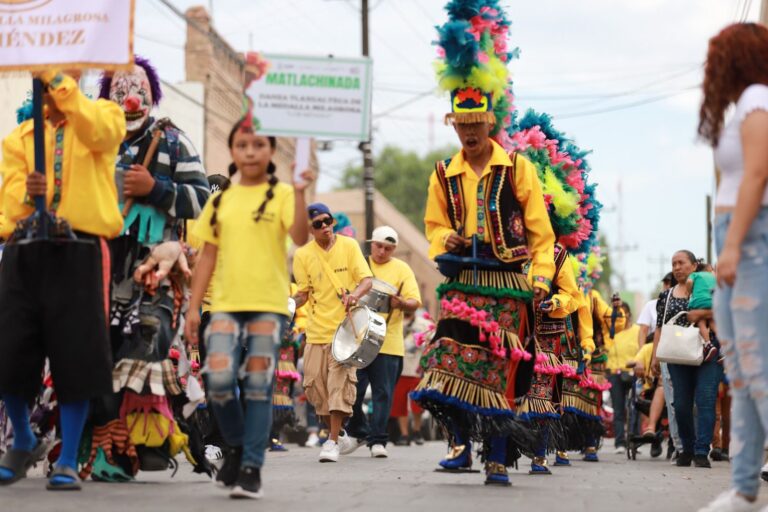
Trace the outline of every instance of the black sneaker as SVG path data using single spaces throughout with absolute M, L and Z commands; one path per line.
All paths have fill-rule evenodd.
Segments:
M 424 440 L 422 436 L 421 435 L 417 435 L 413 437 L 413 441 L 416 445 L 420 446 L 424 444 Z
M 679 467 L 690 467 L 693 459 L 693 455 L 689 453 L 679 452 L 676 460 L 675 465 Z
M 727 450 L 722 450 L 719 448 L 713 448 L 710 453 L 710 457 L 712 461 L 728 461 L 729 459 L 727 452 Z
M 237 499 L 257 499 L 263 497 L 263 490 L 261 489 L 260 468 L 248 467 L 240 469 L 236 484 L 232 489 L 230 493 L 230 498 Z
M 410 444 L 410 442 L 408 438 L 404 437 L 400 437 L 397 441 L 394 442 L 395 446 L 409 446 Z
M 700 468 L 710 468 L 712 467 L 709 459 L 706 455 L 697 455 L 695 456 L 694 457 L 694 463 L 695 467 Z
M 224 454 L 224 462 L 218 471 L 216 476 L 215 485 L 222 488 L 231 488 L 237 482 L 242 455 L 242 447 L 237 447 L 235 448 L 227 448 L 223 450 Z
M 662 446 L 660 441 L 655 441 L 651 443 L 651 447 L 650 454 L 652 458 L 656 458 L 660 456 L 662 454 L 663 450 Z

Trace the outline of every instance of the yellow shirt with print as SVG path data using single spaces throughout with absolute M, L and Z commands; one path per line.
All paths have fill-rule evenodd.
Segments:
M 400 294 L 403 298 L 416 300 L 421 307 L 421 298 L 419 288 L 413 271 L 404 261 L 393 257 L 390 261 L 381 265 L 370 259 L 370 267 L 375 278 L 388 283 L 396 289 L 401 290 Z M 397 356 L 404 356 L 403 313 L 399 308 L 388 315 L 384 315 L 387 325 L 386 337 L 379 353 Z
M 66 119 L 63 129 L 61 179 L 61 198 L 56 212 L 59 217 L 66 219 L 73 229 L 101 237 L 112 238 L 120 234 L 124 221 L 119 209 L 115 175 L 115 159 L 126 130 L 124 113 L 118 105 L 108 100 L 91 100 L 84 95 L 73 78 L 48 71 L 41 78 L 49 84 L 49 94 Z M 26 120 L 3 140 L 0 170 L 3 180 L 2 188 L 4 224 L 0 236 L 7 237 L 13 230 L 17 221 L 24 219 L 34 212 L 33 201 L 27 196 L 26 181 L 28 174 L 34 171 L 33 120 Z M 57 128 L 46 121 L 44 130 L 47 186 L 46 205 L 51 206 L 56 185 L 54 172 Z
M 612 320 L 613 306 L 605 302 L 600 293 L 596 290 L 592 289 L 588 297 L 593 316 L 600 319 L 600 325 L 593 326 L 593 330 L 601 329 L 606 350 L 610 349 L 615 340 L 610 337 L 610 328 Z M 614 326 L 614 333 L 616 335 L 627 327 L 626 322 L 626 317 L 622 307 L 617 308 L 617 317 Z
M 255 222 L 253 218 L 255 212 L 265 199 L 269 185 L 265 183 L 255 186 L 245 186 L 234 184 L 222 194 L 217 213 L 218 236 L 210 223 L 215 195 L 206 204 L 194 227 L 193 236 L 218 247 L 210 312 L 267 312 L 288 315 L 288 303 L 290 284 L 288 270 L 286 238 L 294 220 L 294 194 L 292 186 L 279 182 L 274 188 L 274 197 L 268 201 L 266 208 L 259 221 Z
M 529 272 L 529 279 L 534 286 L 548 290 L 555 271 L 554 258 L 555 237 L 544 200 L 541 186 L 534 165 L 522 156 L 518 155 L 516 165 L 514 192 L 523 212 L 524 223 L 531 256 L 531 268 Z M 486 182 L 486 189 L 492 166 L 512 166 L 512 162 L 506 151 L 491 139 L 492 155 L 480 177 L 465 159 L 462 151 L 453 156 L 446 170 L 446 177 L 462 175 L 463 196 L 465 197 L 465 222 L 462 236 L 469 237 L 477 233 L 477 195 L 478 185 L 481 179 Z M 447 197 L 434 171 L 429 182 L 425 218 L 426 236 L 430 243 L 429 255 L 431 259 L 446 252 L 445 243 L 448 236 L 453 230 L 448 213 Z M 483 241 L 489 244 L 492 231 L 486 216 Z M 543 277 L 545 282 L 537 281 L 536 277 Z
M 637 340 L 640 327 L 636 324 L 631 327 L 616 333 L 613 344 L 610 348 L 606 347 L 607 359 L 606 365 L 611 373 L 616 373 L 620 371 L 625 372 L 629 371 L 626 367 L 627 362 L 633 360 L 637 352 Z
M 373 276 L 358 244 L 354 239 L 341 235 L 336 235 L 334 244 L 329 251 L 324 250 L 313 240 L 297 250 L 294 255 L 293 268 L 294 276 L 300 292 L 308 292 L 306 342 L 310 344 L 330 344 L 336 330 L 346 316 L 345 311 L 334 285 L 326 275 L 324 261 L 334 273 L 339 284 L 351 293 L 364 278 Z

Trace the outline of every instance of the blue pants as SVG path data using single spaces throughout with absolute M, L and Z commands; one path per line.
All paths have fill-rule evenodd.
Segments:
M 612 373 L 607 377 L 611 385 L 610 392 L 611 399 L 614 416 L 613 422 L 615 434 L 615 447 L 623 447 L 627 446 L 626 425 L 627 399 L 634 383 L 634 379 L 627 381 L 623 380 L 620 374 Z
M 216 419 L 224 439 L 229 446 L 243 448 L 241 467 L 262 467 L 272 421 L 272 388 L 279 341 L 286 322 L 284 316 L 272 313 L 239 312 L 235 313 L 213 313 L 206 337 L 208 355 L 205 368 L 208 393 Z M 257 334 L 250 331 L 256 322 L 272 322 L 276 325 L 272 334 Z M 247 371 L 248 360 L 253 357 L 266 359 L 270 362 L 265 370 Z M 210 369 L 211 358 L 222 355 L 229 357 L 229 365 L 222 369 Z M 241 378 L 245 405 L 245 414 L 238 396 L 240 391 L 238 382 Z
M 674 388 L 674 407 L 678 430 L 682 445 L 681 450 L 685 453 L 697 455 L 708 455 L 713 435 L 715 420 L 715 410 L 719 383 L 721 379 L 722 366 L 715 361 L 704 362 L 701 366 L 692 366 L 673 364 L 668 365 Z M 694 402 L 697 410 L 696 418 L 694 422 Z
M 368 367 L 357 371 L 358 380 L 356 401 L 353 407 L 353 414 L 346 429 L 350 435 L 357 438 L 366 440 L 369 447 L 377 444 L 386 445 L 389 440 L 387 429 L 395 386 L 402 370 L 403 357 L 385 354 L 379 354 Z M 373 410 L 370 423 L 363 412 L 362 406 L 369 383 L 372 391 Z
M 732 398 L 731 442 L 730 446 L 732 485 L 739 492 L 747 496 L 757 496 L 760 485 L 760 473 L 763 462 L 763 448 L 768 428 L 768 208 L 764 207 L 754 220 L 742 244 L 741 255 L 734 287 L 717 288 L 714 298 L 715 317 Z M 718 251 L 722 250 L 732 214 L 717 216 L 715 223 L 715 235 Z

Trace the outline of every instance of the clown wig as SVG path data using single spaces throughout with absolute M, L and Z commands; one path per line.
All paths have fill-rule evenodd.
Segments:
M 148 59 L 135 55 L 134 60 L 135 64 L 143 68 L 146 73 L 150 86 L 154 106 L 158 105 L 163 96 L 160 82 L 159 75 Z M 112 80 L 112 73 L 103 73 L 99 82 L 99 98 L 109 99 Z

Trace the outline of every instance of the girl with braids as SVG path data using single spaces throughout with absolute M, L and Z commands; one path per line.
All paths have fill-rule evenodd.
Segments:
M 201 303 L 215 267 L 210 323 L 205 336 L 207 355 L 204 368 L 209 400 L 227 447 L 224 464 L 217 475 L 217 485 L 231 489 L 231 498 L 258 498 L 262 496 L 260 472 L 270 432 L 272 408 L 272 386 L 277 350 L 288 314 L 289 282 L 286 238 L 289 234 L 298 246 L 308 241 L 308 223 L 305 192 L 314 178 L 310 171 L 304 171 L 294 187 L 278 182 L 272 160 L 277 140 L 255 133 L 242 119 L 232 129 L 228 141 L 233 161 L 230 170 L 240 172 L 240 182 L 215 195 L 204 208 L 192 234 L 205 242 L 193 276 L 190 304 L 185 325 L 185 336 L 193 346 L 198 345 Z M 240 368 L 244 373 L 242 393 L 237 391 Z

